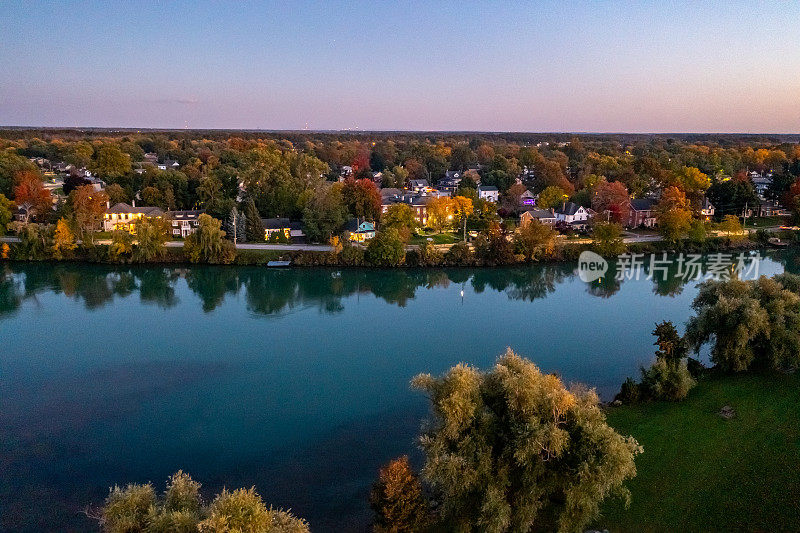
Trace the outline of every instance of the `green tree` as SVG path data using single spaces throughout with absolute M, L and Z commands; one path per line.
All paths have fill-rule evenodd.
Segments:
M 411 236 L 411 233 L 417 229 L 418 223 L 415 210 L 409 205 L 404 203 L 396 203 L 389 206 L 387 210 L 383 215 L 381 221 L 383 229 L 393 228 L 397 230 L 404 242 L 408 242 Z
M 186 254 L 190 261 L 194 263 L 202 262 L 214 264 L 218 263 L 227 264 L 232 262 L 235 257 L 235 247 L 231 242 L 225 239 L 225 233 L 220 227 L 222 222 L 204 213 L 199 216 L 197 229 L 185 239 L 184 248 Z
M 161 258 L 165 251 L 165 245 L 169 237 L 169 233 L 170 228 L 168 223 L 163 217 L 142 217 L 135 223 L 136 239 L 136 245 L 133 251 L 133 257 L 138 261 L 146 262 L 156 260 Z
M 567 193 L 561 188 L 557 186 L 547 186 L 539 195 L 537 199 L 537 207 L 544 209 L 554 208 L 560 206 L 567 198 Z
M 626 247 L 622 238 L 622 226 L 615 223 L 610 223 L 600 222 L 593 225 L 593 239 L 595 248 L 599 254 L 605 257 L 611 257 L 624 253 Z
M 37 166 L 30 161 L 10 151 L 0 151 L 0 193 L 10 198 L 12 195 L 16 174 L 23 172 L 38 172 Z
M 642 369 L 642 388 L 648 397 L 654 399 L 673 401 L 683 400 L 696 383 L 689 373 L 687 366 L 687 360 L 689 349 L 687 341 L 679 335 L 671 321 L 665 321 L 658 324 L 653 332 L 657 339 L 655 343 L 658 348 L 656 352 L 656 362 L 648 369 Z
M 324 185 L 317 188 L 304 210 L 303 215 L 304 230 L 308 239 L 313 242 L 327 242 L 341 230 L 347 220 L 348 212 L 343 202 L 342 195 L 342 186 L 338 183 L 330 186 Z
M 14 205 L 12 201 L 7 198 L 4 194 L 0 193 L 0 237 L 6 234 L 8 224 L 11 222 L 13 215 L 12 207 Z
M 791 274 L 784 274 L 771 279 L 764 277 L 751 281 L 743 281 L 736 279 L 719 281 L 711 280 L 703 283 L 692 305 L 695 314 L 687 324 L 686 337 L 691 347 L 698 351 L 706 342 L 711 342 L 711 361 L 722 370 L 739 372 L 753 368 L 791 369 L 800 366 L 800 297 L 797 292 L 800 287 L 800 278 Z
M 541 223 L 537 220 L 533 220 L 519 227 L 513 236 L 516 251 L 524 256 L 527 261 L 540 258 L 552 253 L 555 247 L 555 241 L 557 232 L 551 227 Z
M 376 236 L 368 242 L 365 253 L 365 260 L 372 265 L 376 266 L 387 267 L 397 266 L 403 263 L 405 258 L 405 245 L 396 228 L 389 228 L 378 232 Z
M 373 485 L 370 498 L 370 503 L 375 515 L 374 524 L 374 533 L 414 533 L 422 530 L 428 523 L 430 519 L 428 504 L 424 496 L 420 482 L 411 467 L 407 455 L 391 461 L 380 469 L 377 482 Z
M 579 531 L 598 514 L 600 502 L 610 495 L 629 496 L 622 482 L 635 476 L 634 458 L 642 449 L 633 438 L 620 436 L 607 423 L 595 391 L 582 388 L 566 389 L 558 376 L 543 373 L 531 362 L 519 356 L 509 349 L 490 372 L 482 372 L 463 364 L 455 366 L 439 379 L 426 374 L 414 377 L 413 386 L 426 392 L 431 400 L 433 416 L 420 441 L 426 459 L 422 474 L 441 503 L 440 513 L 444 529 L 454 531 L 529 531 L 534 525 L 541 530 Z
M 121 230 L 115 230 L 112 234 L 112 241 L 109 250 L 110 254 L 113 259 L 118 260 L 122 258 L 131 256 L 134 248 L 133 236 L 130 232 Z
M 265 242 L 265 232 L 261 217 L 252 198 L 247 198 L 244 203 L 243 213 L 246 220 L 246 237 L 247 241 L 256 243 Z
M 124 152 L 115 144 L 105 144 L 96 151 L 95 158 L 89 168 L 95 172 L 102 178 L 118 178 L 130 172 L 131 168 L 131 160 L 130 155 Z
M 114 486 L 106 500 L 99 521 L 104 533 L 133 533 L 144 532 L 147 524 L 149 514 L 156 502 L 155 488 L 149 483 L 145 485 L 135 484 L 129 484 L 125 487 Z

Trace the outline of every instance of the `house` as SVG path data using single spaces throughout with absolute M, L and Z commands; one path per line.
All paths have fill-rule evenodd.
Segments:
M 158 161 L 158 156 L 156 153 L 148 152 L 149 153 L 145 153 L 143 157 L 143 161 L 152 165 L 156 165 Z
M 477 190 L 479 198 L 488 201 L 492 202 L 497 203 L 499 199 L 499 190 L 494 186 L 490 186 L 480 185 Z
M 586 222 L 589 218 L 589 213 L 587 209 L 579 205 L 572 202 L 563 202 L 561 206 L 554 210 L 557 222 L 562 222 L 568 224 L 572 224 L 575 222 Z
M 536 196 L 529 190 L 525 190 L 520 197 L 520 202 L 519 200 L 520 207 L 526 207 L 530 208 L 536 205 Z
M 545 210 L 543 209 L 533 209 L 523 212 L 520 216 L 520 226 L 523 226 L 533 220 L 536 220 L 543 224 L 551 225 L 555 225 L 557 220 L 556 216 L 552 209 Z
M 428 219 L 427 214 L 427 207 L 430 201 L 444 193 L 437 190 L 435 194 L 427 193 L 420 194 L 411 192 L 403 192 L 399 191 L 395 194 L 386 193 L 384 196 L 383 191 L 389 191 L 389 188 L 382 190 L 382 203 L 381 207 L 382 213 L 386 213 L 391 205 L 398 203 L 404 203 L 412 207 L 415 213 L 417 221 L 424 227 L 427 223 Z
M 166 216 L 170 222 L 172 234 L 174 236 L 184 238 L 195 232 L 198 226 L 199 216 L 205 212 L 202 210 L 183 210 L 179 211 L 167 211 Z
M 627 227 L 631 228 L 645 226 L 644 227 L 652 228 L 655 224 L 656 220 L 653 212 L 655 201 L 651 199 L 641 198 L 643 199 L 634 199 L 630 200 L 629 205 L 628 220 L 626 226 Z
M 714 216 L 715 212 L 715 208 L 708 199 L 709 198 L 705 197 L 702 204 L 700 212 L 701 217 L 705 220 L 710 220 Z
M 763 177 L 757 174 L 757 177 L 752 177 L 751 180 L 753 184 L 755 191 L 760 198 L 765 198 L 765 195 L 773 180 L 771 176 Z
M 144 207 L 135 207 L 135 201 L 133 206 L 125 203 L 118 203 L 106 210 L 103 221 L 103 231 L 123 230 L 135 233 L 135 225 L 138 220 L 143 217 L 154 218 L 159 218 L 165 215 L 164 211 L 157 207 L 146 206 Z
M 462 179 L 461 173 L 458 171 L 445 171 L 445 177 L 438 182 L 437 188 L 442 191 L 449 191 L 447 192 L 455 193 L 459 186 Z
M 426 191 L 430 186 L 428 180 L 424 179 L 418 179 L 414 180 L 410 180 L 409 184 L 409 188 L 414 192 L 420 193 Z
M 163 163 L 159 163 L 158 165 L 158 169 L 161 170 L 170 170 L 177 169 L 180 165 L 177 161 L 169 159 L 165 159 Z
M 351 219 L 345 226 L 345 233 L 349 241 L 354 242 L 363 242 L 371 239 L 375 237 L 375 228 L 373 223 L 366 221 L 359 223 L 357 219 Z
M 778 215 L 781 211 L 781 209 L 776 202 L 768 200 L 760 199 L 757 211 L 757 216 L 762 217 L 769 217 Z
M 302 238 L 305 236 L 300 222 L 293 222 L 286 218 L 270 218 L 261 220 L 265 233 L 265 241 L 273 240 L 281 237 L 287 240 Z

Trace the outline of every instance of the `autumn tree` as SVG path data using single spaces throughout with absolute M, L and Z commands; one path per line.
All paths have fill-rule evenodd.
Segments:
M 602 217 L 614 222 L 621 223 L 626 223 L 628 218 L 630 199 L 627 188 L 620 182 L 616 182 L 600 181 L 595 187 L 594 195 L 592 198 L 592 206 L 594 210 L 601 214 Z
M 679 240 L 689 231 L 692 218 L 690 206 L 685 194 L 681 189 L 673 186 L 664 190 L 660 200 L 656 207 L 655 212 L 660 234 L 669 242 L 675 243 Z
M 68 197 L 68 205 L 73 216 L 80 239 L 84 241 L 91 240 L 93 232 L 98 230 L 104 214 L 107 208 L 108 196 L 104 191 L 96 191 L 92 185 L 84 185 L 73 190 Z
M 25 158 L 18 155 L 12 151 L 6 151 L 0 150 L 0 193 L 8 197 L 12 197 L 17 174 L 27 172 L 38 173 L 37 166 Z
M 518 228 L 514 235 L 514 244 L 517 252 L 523 255 L 527 261 L 540 258 L 552 254 L 555 247 L 555 241 L 557 233 L 553 228 L 536 220 L 532 220 Z
M 52 249 L 53 258 L 60 260 L 69 257 L 77 247 L 75 236 L 69 223 L 66 219 L 60 218 L 57 223 L 53 238 Z
M 549 186 L 540 193 L 537 199 L 536 206 L 542 209 L 547 209 L 560 206 L 567 198 L 566 192 L 558 186 Z
M 483 372 L 461 363 L 439 378 L 424 374 L 414 377 L 413 385 L 427 394 L 431 401 L 432 417 L 419 441 L 426 457 L 422 476 L 431 487 L 440 506 L 442 531 L 527 531 L 534 527 L 542 530 L 581 531 L 589 521 L 598 515 L 600 503 L 608 496 L 630 497 L 623 483 L 636 475 L 634 457 L 643 450 L 633 438 L 620 436 L 608 424 L 595 391 L 580 387 L 566 388 L 557 376 L 543 373 L 532 363 L 508 349 L 492 370 Z
M 32 217 L 37 217 L 42 216 L 52 210 L 52 197 L 50 192 L 44 188 L 43 184 L 38 172 L 30 171 L 22 171 L 17 173 L 15 177 L 14 198 L 16 205 L 25 212 L 25 223 Z
M 463 229 L 463 240 L 466 241 L 466 227 L 468 218 L 474 213 L 474 207 L 472 199 L 461 195 L 453 196 L 451 207 L 454 214 L 457 219 L 458 223 Z
M 109 198 L 111 205 L 128 201 L 128 196 L 126 192 L 121 185 L 114 183 L 106 187 L 105 191 Z
M 425 498 L 420 482 L 411 467 L 407 455 L 391 461 L 380 469 L 377 482 L 373 485 L 370 497 L 370 503 L 375 515 L 374 522 L 374 532 L 379 533 L 415 533 L 420 531 L 430 522 L 428 503 Z
M 369 179 L 351 179 L 345 181 L 343 185 L 341 194 L 343 204 L 352 216 L 362 220 L 369 220 L 374 221 L 379 219 L 381 211 L 381 197 L 380 192 L 374 182 Z
M 451 227 L 454 218 L 453 211 L 453 199 L 449 197 L 437 197 L 430 200 L 427 205 L 427 225 L 440 233 L 445 229 Z
M 718 230 L 732 239 L 739 239 L 743 238 L 743 229 L 738 217 L 731 215 L 725 215 L 722 220 L 717 226 Z

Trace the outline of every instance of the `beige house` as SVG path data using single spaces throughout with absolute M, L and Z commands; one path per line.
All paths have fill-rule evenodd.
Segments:
M 103 231 L 125 230 L 132 233 L 135 232 L 135 225 L 138 220 L 143 217 L 161 217 L 165 215 L 164 211 L 157 207 L 137 207 L 129 205 L 125 203 L 118 203 L 106 210 L 103 220 Z

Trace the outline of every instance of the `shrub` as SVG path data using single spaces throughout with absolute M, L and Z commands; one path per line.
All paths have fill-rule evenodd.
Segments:
M 364 264 L 364 258 L 365 254 L 363 249 L 353 245 L 346 241 L 343 244 L 341 253 L 339 255 L 342 264 L 348 266 L 360 266 Z
M 397 230 L 393 228 L 388 228 L 378 233 L 374 238 L 369 241 L 363 258 L 370 264 L 374 266 L 389 267 L 398 266 L 404 262 L 405 256 L 405 246 Z
M 448 265 L 459 266 L 467 266 L 473 264 L 473 254 L 470 245 L 464 242 L 457 242 L 451 246 L 449 250 L 444 255 L 444 260 Z
M 678 401 L 684 399 L 696 383 L 688 371 L 686 361 L 681 361 L 673 365 L 663 358 L 658 358 L 648 370 L 642 369 L 642 380 L 641 387 L 648 398 L 659 400 Z
M 209 506 L 204 506 L 199 492 L 200 484 L 192 480 L 190 476 L 179 471 L 170 477 L 163 499 L 157 498 L 152 484 L 140 485 L 131 483 L 124 488 L 116 486 L 112 488 L 97 519 L 103 531 L 109 533 L 194 533 L 198 532 L 223 533 L 308 533 L 309 528 L 307 523 L 285 511 L 267 508 L 254 488 L 230 491 L 223 489 Z

